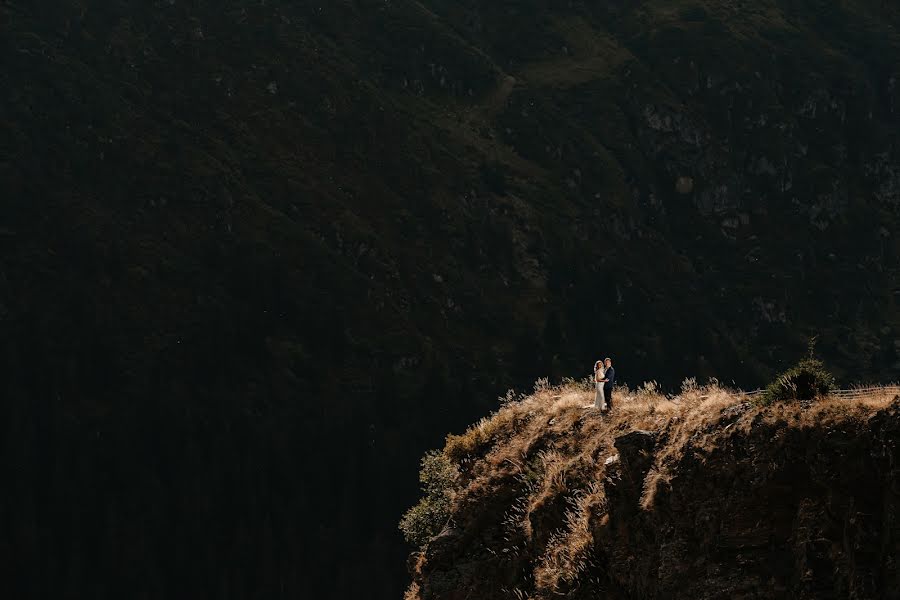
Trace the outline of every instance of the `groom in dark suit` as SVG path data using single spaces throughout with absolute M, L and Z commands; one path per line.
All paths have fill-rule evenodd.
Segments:
M 613 389 L 616 379 L 616 375 L 614 367 L 613 368 L 611 358 L 606 358 L 604 362 L 606 369 L 603 380 L 599 380 L 604 383 L 604 394 L 608 412 L 612 407 L 612 397 Z

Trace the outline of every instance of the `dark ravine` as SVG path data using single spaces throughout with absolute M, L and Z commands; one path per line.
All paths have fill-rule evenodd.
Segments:
M 623 415 L 601 418 L 585 414 L 581 405 L 544 395 L 508 409 L 529 414 L 510 429 L 499 428 L 493 441 L 463 463 L 449 525 L 409 561 L 414 578 L 408 600 L 596 598 L 807 598 L 900 598 L 900 397 L 826 402 L 826 406 L 803 407 L 787 404 L 762 409 L 726 396 L 712 404 L 694 394 L 668 401 L 657 398 L 654 413 L 647 414 L 647 398 L 633 400 Z M 550 467 L 541 475 L 527 474 L 530 463 Z M 638 422 L 649 430 L 634 429 Z
M 395 598 L 403 592 L 407 549 L 396 530 L 397 515 L 414 500 L 417 457 L 488 410 L 506 389 L 583 373 L 600 352 L 616 354 L 625 380 L 676 386 L 684 376 L 718 376 L 746 387 L 762 385 L 819 335 L 823 356 L 842 382 L 892 380 L 900 368 L 900 77 L 897 4 L 870 0 L 655 1 L 459 0 L 5 0 L 0 6 L 0 316 L 0 433 L 0 568 L 11 597 L 87 597 Z

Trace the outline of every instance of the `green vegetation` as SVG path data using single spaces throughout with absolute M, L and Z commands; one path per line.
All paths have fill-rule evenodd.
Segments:
M 449 460 L 445 454 L 437 451 L 430 451 L 422 458 L 419 478 L 425 495 L 417 504 L 406 512 L 401 521 L 399 526 L 407 542 L 416 546 L 424 545 L 428 540 L 438 534 L 445 525 L 450 514 L 454 487 L 458 477 L 457 467 Z
M 778 401 L 811 400 L 823 397 L 835 388 L 835 380 L 833 375 L 828 371 L 823 362 L 811 356 L 800 361 L 794 366 L 778 376 L 765 390 L 762 396 L 762 403 L 769 404 Z

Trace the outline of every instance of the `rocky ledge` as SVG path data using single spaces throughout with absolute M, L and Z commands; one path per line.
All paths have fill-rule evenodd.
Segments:
M 440 456 L 454 473 L 444 491 L 450 507 L 446 524 L 409 559 L 413 582 L 406 600 L 445 600 L 517 598 L 900 598 L 897 561 L 900 544 L 900 397 L 884 392 L 853 400 L 830 398 L 811 404 L 757 405 L 745 396 L 715 387 L 693 388 L 671 399 L 648 390 L 626 394 L 612 415 L 601 415 L 588 408 L 590 393 L 574 384 L 565 387 L 539 389 L 534 395 L 510 403 L 460 436 L 451 436 Z

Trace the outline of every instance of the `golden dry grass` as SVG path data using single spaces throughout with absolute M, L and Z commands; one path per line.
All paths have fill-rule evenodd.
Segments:
M 514 554 L 530 543 L 529 553 L 539 552 L 534 567 L 535 597 L 551 597 L 575 586 L 579 577 L 589 569 L 592 559 L 592 527 L 606 516 L 606 499 L 602 482 L 606 461 L 615 455 L 614 438 L 637 429 L 655 432 L 659 438 L 651 469 L 645 480 L 641 503 L 642 510 L 652 510 L 657 489 L 666 483 L 688 445 L 695 449 L 712 449 L 723 436 L 747 430 L 754 421 L 785 422 L 794 427 L 816 427 L 849 420 L 865 420 L 894 401 L 896 389 L 875 390 L 860 398 L 829 397 L 813 403 L 776 403 L 767 407 L 754 402 L 751 396 L 713 384 L 702 387 L 686 380 L 683 392 L 671 398 L 659 392 L 654 385 L 646 385 L 637 390 L 618 389 L 614 396 L 614 411 L 605 415 L 593 409 L 593 388 L 589 382 L 571 382 L 554 388 L 539 380 L 532 395 L 505 404 L 496 413 L 476 424 L 463 434 L 448 436 L 445 453 L 460 464 L 462 476 L 456 499 L 459 507 L 468 500 L 475 502 L 504 482 L 519 482 L 519 496 L 502 520 L 510 546 L 503 551 Z M 538 532 L 533 531 L 532 520 L 546 518 L 547 513 L 557 520 L 551 535 L 544 530 L 540 547 L 535 548 Z
M 420 594 L 420 587 L 417 583 L 413 582 L 406 591 L 404 595 L 404 600 L 417 600 L 421 597 Z

